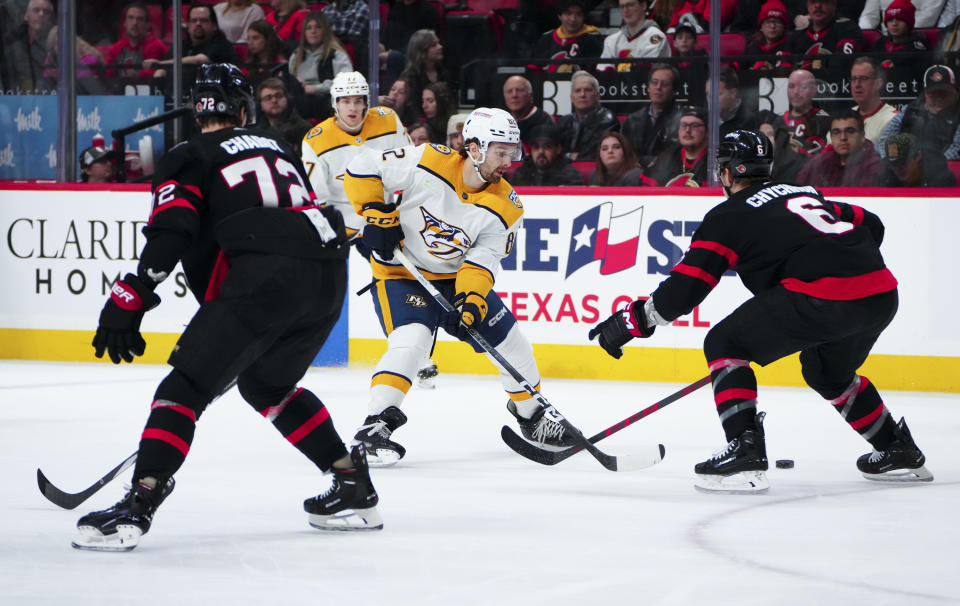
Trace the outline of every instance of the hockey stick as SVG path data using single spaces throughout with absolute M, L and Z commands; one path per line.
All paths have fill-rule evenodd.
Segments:
M 135 463 L 137 456 L 136 451 L 122 462 L 111 470 L 90 487 L 78 493 L 67 493 L 54 486 L 45 476 L 41 470 L 37 468 L 37 480 L 40 491 L 50 502 L 64 509 L 74 509 Z
M 540 448 L 521 438 L 504 426 L 501 435 L 511 448 L 523 456 L 536 462 L 546 465 L 554 465 L 579 452 L 583 447 L 576 446 L 560 451 L 551 451 Z M 668 396 L 589 438 L 589 442 L 593 444 L 627 427 L 711 382 L 709 375 Z M 622 461 L 621 469 L 639 469 L 659 462 L 665 454 L 664 447 L 660 445 L 659 459 L 649 462 L 650 456 L 639 455 L 629 458 L 619 457 Z
M 608 470 L 617 471 L 618 467 L 617 457 L 604 453 L 592 445 L 575 426 L 571 423 L 504 358 L 495 347 L 489 344 L 486 340 L 478 331 L 471 327 L 467 327 L 467 334 L 500 364 L 511 376 L 518 383 L 540 403 L 544 406 L 546 415 L 552 420 L 558 423 L 578 441 L 581 442 L 580 448 L 585 449 L 592 455 Z M 454 308 L 438 290 L 435 286 L 426 279 L 419 270 L 405 255 L 398 246 L 394 251 L 394 256 L 437 302 L 447 312 L 455 312 Z M 508 428 L 504 427 L 503 431 L 512 431 Z

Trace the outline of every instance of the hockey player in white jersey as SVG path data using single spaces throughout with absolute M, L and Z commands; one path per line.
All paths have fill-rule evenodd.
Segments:
M 455 152 L 445 146 L 434 144 L 397 148 L 378 153 L 366 150 L 349 163 L 344 183 L 345 192 L 364 221 L 363 243 L 373 251 L 370 260 L 376 285 L 372 292 L 375 308 L 388 340 L 388 349 L 375 367 L 369 395 L 368 416 L 354 439 L 367 445 L 371 464 L 390 465 L 404 456 L 406 450 L 390 438 L 393 432 L 408 420 L 400 408 L 419 364 L 431 344 L 431 333 L 438 324 L 446 331 L 483 352 L 466 334 L 467 326 L 475 328 L 532 385 L 539 385 L 539 374 L 532 347 L 517 326 L 516 319 L 493 290 L 494 275 L 514 245 L 523 215 L 523 207 L 514 189 L 502 177 L 513 161 L 521 159 L 520 132 L 515 120 L 502 109 L 478 108 L 469 115 L 463 130 L 466 151 Z M 508 410 L 515 416 L 525 437 L 549 447 L 564 448 L 574 444 L 562 426 L 545 416 L 542 407 L 502 368 L 501 381 L 509 396 Z M 457 310 L 448 315 L 393 256 L 393 250 L 401 243 L 406 254 Z M 386 203 L 383 192 L 404 191 L 397 203 Z
M 335 76 L 330 89 L 334 115 L 315 126 L 304 137 L 301 148 L 301 158 L 318 199 L 335 206 L 343 215 L 348 236 L 357 236 L 362 228 L 362 218 L 356 214 L 344 190 L 343 181 L 348 162 L 356 156 L 358 149 L 383 150 L 410 145 L 411 141 L 397 114 L 390 108 L 379 106 L 370 108 L 369 85 L 362 74 L 354 71 L 340 73 Z

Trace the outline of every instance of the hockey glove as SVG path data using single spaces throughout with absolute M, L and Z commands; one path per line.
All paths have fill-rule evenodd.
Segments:
M 393 258 L 393 250 L 400 245 L 404 237 L 399 218 L 399 212 L 394 204 L 387 204 L 379 202 L 369 202 L 363 206 L 362 213 L 364 220 L 363 241 L 366 246 L 374 251 L 384 260 L 389 260 Z
M 590 341 L 599 336 L 599 344 L 608 354 L 618 360 L 623 354 L 622 346 L 634 338 L 646 338 L 652 335 L 656 327 L 655 325 L 648 326 L 644 309 L 644 301 L 637 299 L 626 307 L 618 311 L 602 322 L 593 327 L 588 334 Z
M 113 364 L 118 364 L 122 361 L 132 362 L 134 357 L 143 355 L 145 348 L 145 342 L 139 331 L 140 323 L 145 312 L 157 306 L 161 299 L 134 274 L 127 274 L 123 279 L 116 282 L 111 291 L 111 295 L 100 314 L 99 325 L 92 343 L 97 358 L 101 358 L 106 350 Z
M 478 329 L 487 312 L 487 304 L 484 297 L 475 292 L 461 293 L 456 294 L 452 303 L 454 311 L 445 313 L 441 320 L 441 325 L 446 332 L 460 340 L 464 340 L 467 336 L 467 328 Z

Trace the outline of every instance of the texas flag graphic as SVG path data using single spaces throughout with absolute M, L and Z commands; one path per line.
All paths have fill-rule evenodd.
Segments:
M 566 274 L 567 277 L 583 266 L 597 260 L 601 261 L 600 270 L 601 275 L 609 275 L 629 268 L 635 265 L 637 256 L 641 231 L 643 212 L 642 206 L 620 215 L 613 215 L 613 202 L 605 202 L 576 217 L 573 222 Z

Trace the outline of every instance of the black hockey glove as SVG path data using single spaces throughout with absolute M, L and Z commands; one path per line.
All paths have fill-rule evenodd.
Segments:
M 441 326 L 447 333 L 461 340 L 467 338 L 467 328 L 478 329 L 487 312 L 487 304 L 484 297 L 475 292 L 461 293 L 456 294 L 452 303 L 454 312 L 445 312 L 441 319 Z
M 379 202 L 369 202 L 362 207 L 362 213 L 364 220 L 364 226 L 362 235 L 365 246 L 374 251 L 384 260 L 389 260 L 393 258 L 393 252 L 401 243 L 404 237 L 403 231 L 400 225 L 399 214 L 395 204 L 387 204 Z
M 102 358 L 105 349 L 114 365 L 122 361 L 132 362 L 134 357 L 143 355 L 145 348 L 145 342 L 139 331 L 140 323 L 145 312 L 157 306 L 160 302 L 160 297 L 151 290 L 134 274 L 127 274 L 123 279 L 116 282 L 111 291 L 111 295 L 100 314 L 99 325 L 92 343 L 97 358 Z
M 599 336 L 599 344 L 608 354 L 617 359 L 623 355 L 622 346 L 634 338 L 646 338 L 653 335 L 656 325 L 647 326 L 646 316 L 644 312 L 644 301 L 639 299 L 613 314 L 607 319 L 593 327 L 588 334 L 588 338 L 592 340 Z

